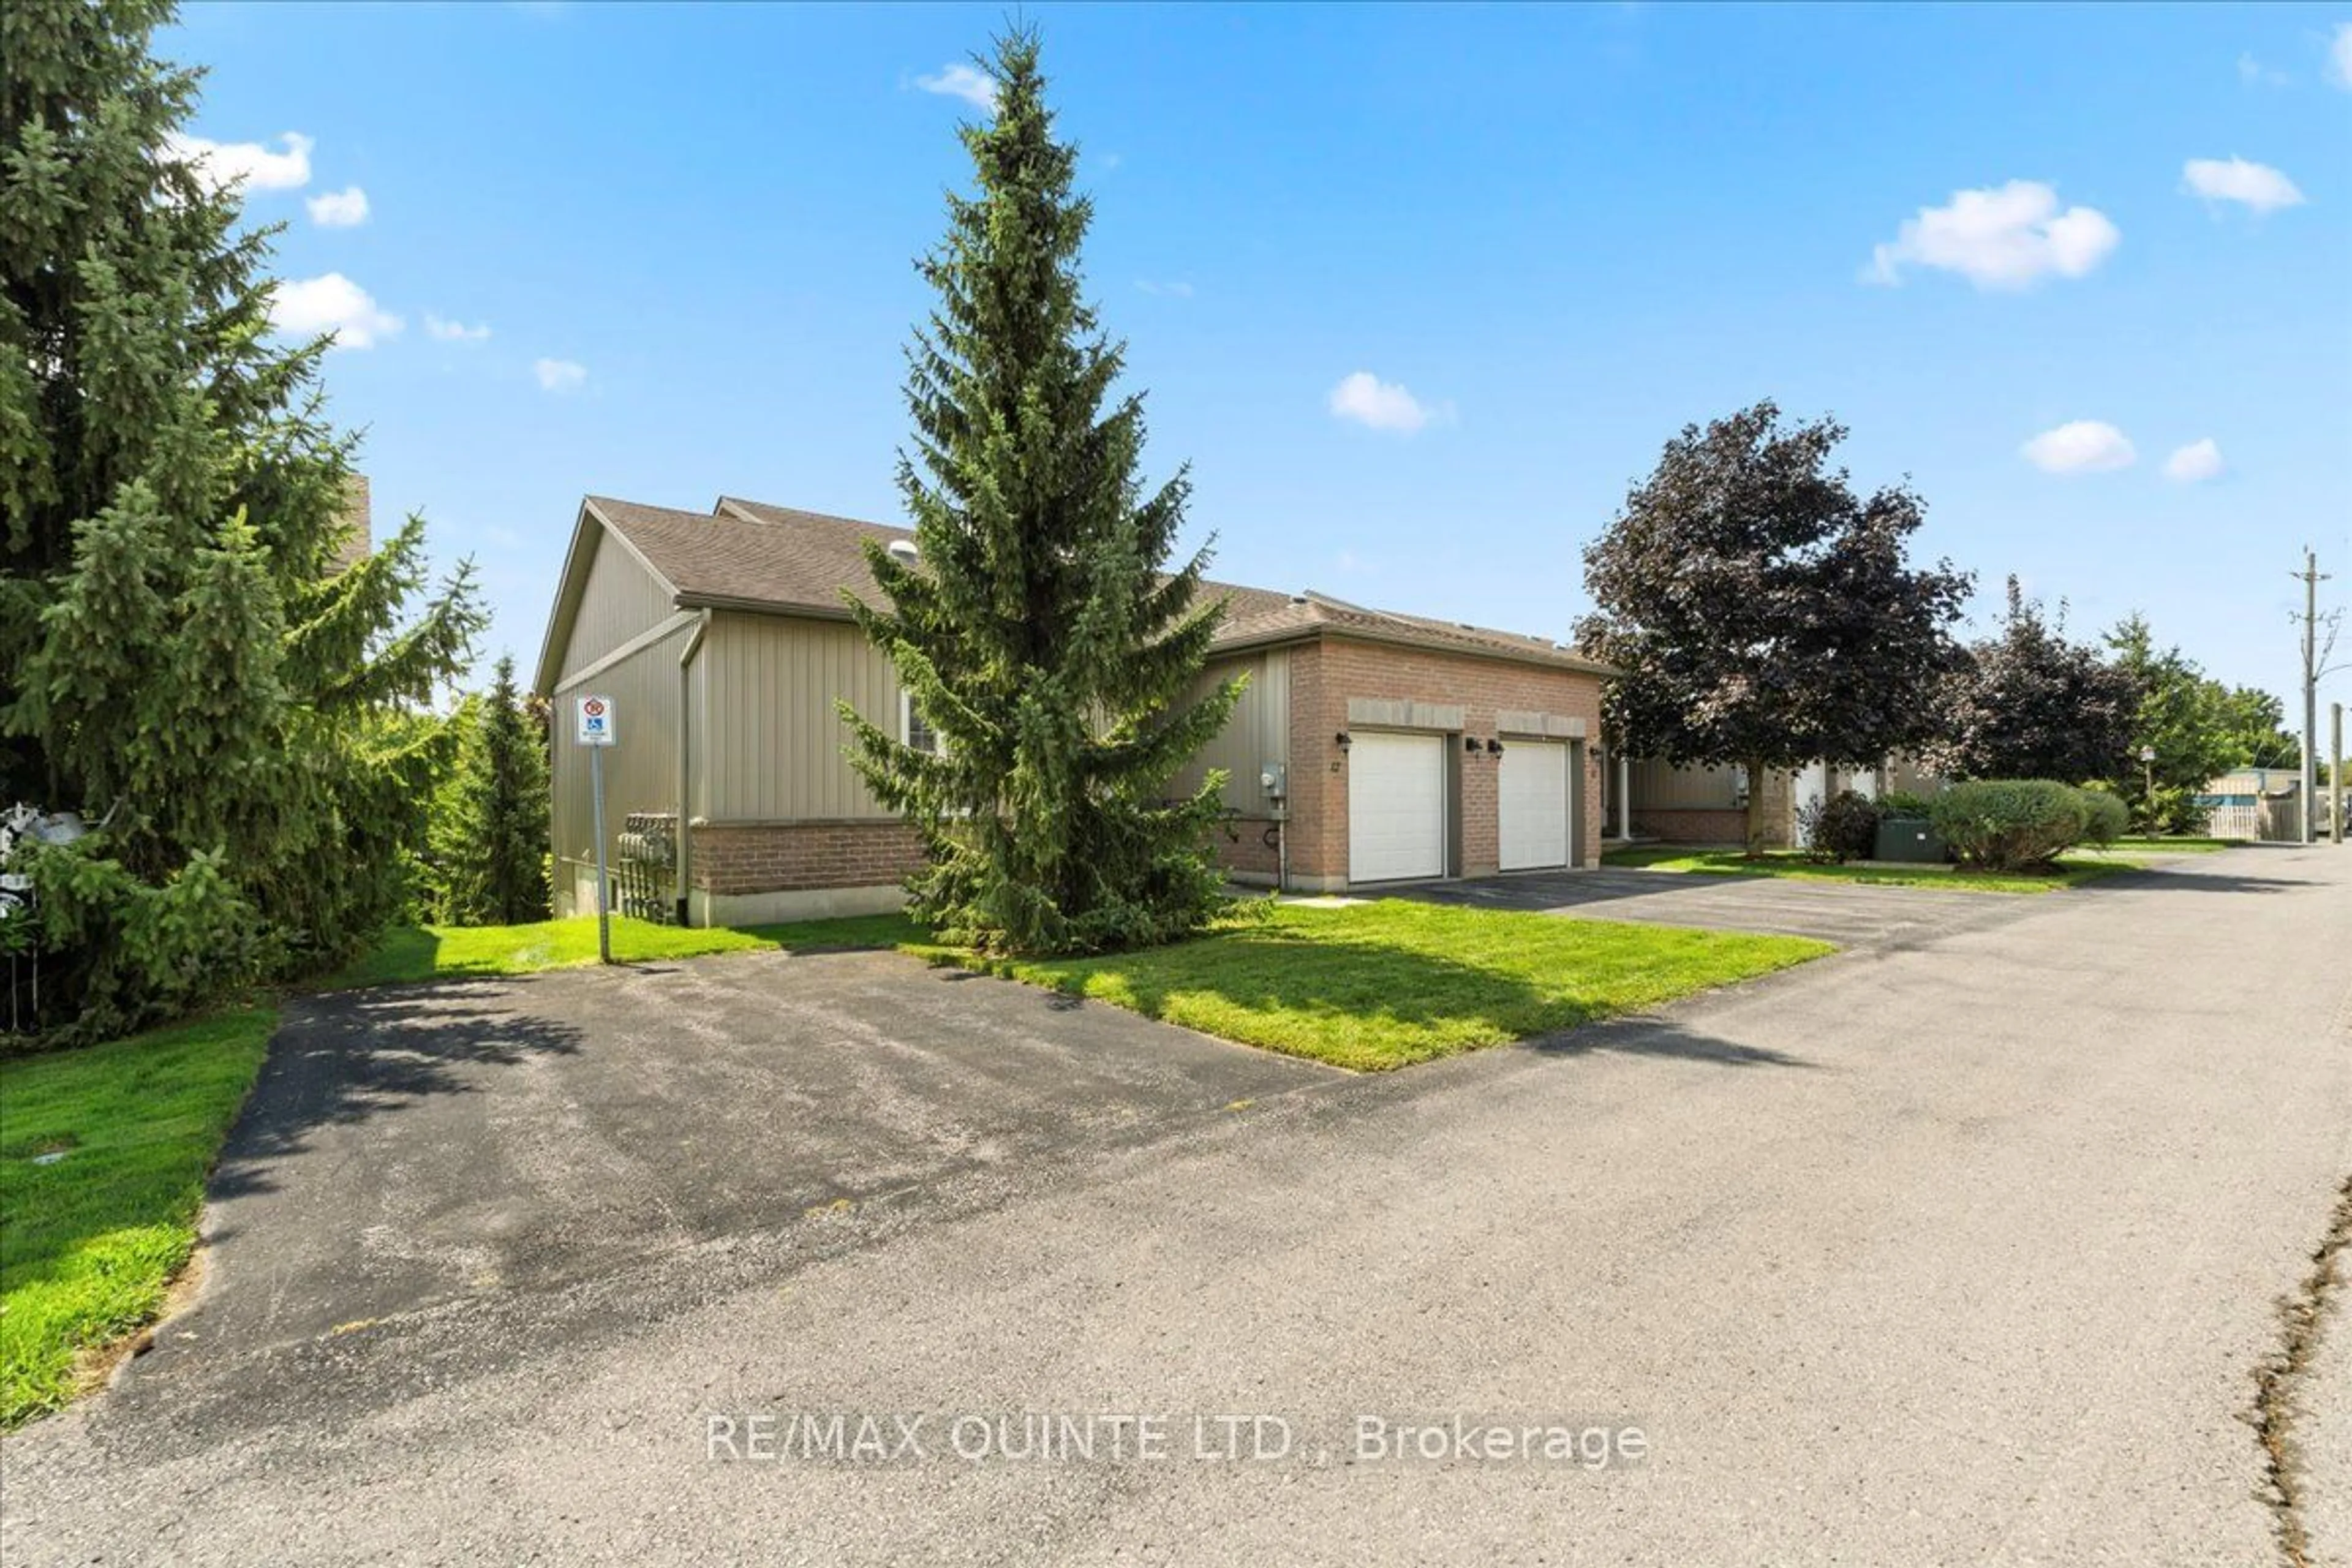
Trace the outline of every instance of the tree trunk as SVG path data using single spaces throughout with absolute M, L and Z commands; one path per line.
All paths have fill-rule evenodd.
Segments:
M 1746 832 L 1746 852 L 1748 858 L 1760 858 L 1767 847 L 1769 836 L 1767 812 L 1768 797 L 1766 765 L 1760 761 L 1752 759 L 1746 764 L 1748 784 Z

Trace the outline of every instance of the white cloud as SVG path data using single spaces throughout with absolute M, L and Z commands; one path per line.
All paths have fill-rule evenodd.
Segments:
M 1371 428 L 1411 434 L 1450 414 L 1449 406 L 1423 404 L 1401 384 L 1381 382 L 1370 371 L 1360 371 L 1348 375 L 1334 387 L 1328 397 L 1328 408 L 1333 416 L 1356 422 Z
M 194 165 L 207 184 L 216 189 L 242 181 L 246 191 L 295 189 L 307 184 L 311 177 L 310 155 L 315 143 L 312 138 L 292 132 L 282 134 L 283 152 L 274 152 L 260 142 L 219 143 L 204 138 L 174 133 L 167 138 L 166 146 L 170 153 Z
M 2162 468 L 2167 479 L 2179 483 L 2198 483 L 2218 477 L 2224 469 L 2224 460 L 2217 443 L 2210 437 L 2179 448 L 2170 454 Z
M 427 333 L 436 341 L 454 342 L 478 342 L 489 339 L 491 328 L 486 323 L 469 325 L 460 321 L 444 318 L 428 311 L 424 318 Z
M 2329 48 L 2328 77 L 2338 87 L 2352 90 L 2352 21 L 2336 25 Z
M 331 272 L 314 279 L 278 283 L 271 308 L 271 324 L 282 332 L 305 338 L 332 331 L 337 348 L 364 349 L 398 333 L 404 325 L 400 317 L 383 310 L 364 289 L 339 272 Z
M 1196 291 L 1192 282 L 1181 280 L 1161 281 L 1149 279 L 1138 279 L 1136 287 L 1141 291 L 1149 295 L 1186 299 L 1192 299 Z
M 2037 467 L 2053 473 L 2075 473 L 2106 471 L 2128 467 L 2137 460 L 2137 450 L 2120 430 L 2105 421 L 2087 420 L 2067 423 L 2034 437 L 2021 447 L 2022 455 Z
M 1899 281 L 1904 267 L 1914 266 L 1959 272 L 1980 289 L 2021 289 L 2051 275 L 2078 279 L 2094 269 L 2116 246 L 2121 236 L 2114 224 L 2095 209 L 2078 205 L 2061 210 L 2055 190 L 2039 182 L 2016 180 L 1995 189 L 1958 191 L 1945 206 L 1923 208 L 1902 225 L 1895 242 L 1877 245 L 1864 280 L 1891 285 Z
M 541 358 L 534 362 L 534 374 L 541 388 L 548 393 L 563 394 L 577 390 L 586 383 L 588 373 L 585 366 L 576 362 L 551 358 Z
M 306 206 L 313 222 L 322 226 L 332 227 L 356 226 L 365 222 L 370 215 L 369 201 L 362 188 L 354 184 L 340 192 L 330 192 L 306 199 Z
M 2275 168 L 2233 156 L 2228 160 L 2193 159 L 2186 163 L 2183 173 L 2184 190 L 2211 202 L 2235 202 L 2260 215 L 2304 204 L 2306 198 L 2287 176 Z
M 2242 53 L 2237 62 L 2237 70 L 2242 82 L 2249 87 L 2279 87 L 2286 84 L 2288 77 L 2284 70 L 2265 66 L 2250 53 Z
M 916 78 L 915 85 L 925 92 L 961 99 L 981 111 L 992 114 L 996 107 L 996 84 L 988 75 L 970 64 L 951 63 L 934 73 Z

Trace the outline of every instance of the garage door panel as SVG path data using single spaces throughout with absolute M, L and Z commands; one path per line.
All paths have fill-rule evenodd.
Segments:
M 1570 859 L 1570 747 L 1559 743 L 1518 741 L 1507 742 L 1500 762 L 1498 785 L 1499 866 L 1506 870 L 1566 867 Z
M 1368 882 L 1444 876 L 1445 866 L 1445 743 L 1442 737 L 1362 731 L 1354 736 L 1349 760 L 1349 882 Z

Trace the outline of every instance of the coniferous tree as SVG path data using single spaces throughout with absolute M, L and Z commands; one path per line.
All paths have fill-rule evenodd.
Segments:
M 317 371 L 327 340 L 288 348 L 267 341 L 273 285 L 263 273 L 273 229 L 240 231 L 240 197 L 208 180 L 175 141 L 195 101 L 199 75 L 151 56 L 150 34 L 172 15 L 161 0 L 24 0 L 0 8 L 0 798 L 77 810 L 103 828 L 72 847 L 33 854 L 49 993 L 76 1033 L 90 1035 L 192 1000 L 215 985 L 327 957 L 349 947 L 397 909 L 440 755 L 400 713 L 459 668 L 478 619 L 465 572 L 411 618 L 404 612 L 422 583 L 422 525 L 414 518 L 374 554 L 339 571 L 352 444 L 326 423 Z
M 870 545 L 867 555 L 888 607 L 850 605 L 870 641 L 889 656 L 939 748 L 918 752 L 844 706 L 856 766 L 881 800 L 919 826 L 929 860 L 910 884 L 914 911 L 959 939 L 1013 952 L 1092 951 L 1167 940 L 1197 928 L 1221 902 L 1205 840 L 1218 814 L 1222 775 L 1183 800 L 1164 798 L 1169 781 L 1227 719 L 1240 685 L 1227 681 L 1194 696 L 1222 605 L 1199 594 L 1205 552 L 1166 573 L 1189 489 L 1184 473 L 1147 492 L 1137 476 L 1144 429 L 1140 395 L 1113 396 L 1123 357 L 1083 298 L 1078 253 L 1093 211 L 1072 189 L 1076 150 L 1055 139 L 1034 32 L 1014 31 L 984 63 L 997 87 L 993 117 L 961 131 L 977 177 L 974 196 L 950 196 L 949 237 L 919 266 L 940 301 L 910 351 L 907 395 L 917 432 L 898 476 L 920 555 L 911 566 Z
M 436 919 L 453 924 L 509 924 L 542 919 L 549 914 L 547 864 L 550 838 L 550 786 L 546 745 L 517 690 L 513 658 L 500 658 L 490 690 L 470 698 L 451 722 L 459 730 L 457 765 L 436 806 L 431 852 Z

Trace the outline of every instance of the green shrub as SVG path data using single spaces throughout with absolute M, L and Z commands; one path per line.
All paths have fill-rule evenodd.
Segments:
M 2095 784 L 2083 786 L 2078 790 L 2085 813 L 2085 825 L 2082 841 L 2103 847 L 2112 844 L 2126 833 L 2129 825 L 2129 812 L 2124 801 L 2108 788 Z
M 1890 791 L 1881 797 L 1879 804 L 1881 816 L 1885 818 L 1927 819 L 1932 816 L 1934 795 L 1905 791 Z
M 1936 799 L 1930 818 L 1936 831 L 1963 865 L 1987 869 L 2017 869 L 2045 865 L 2086 836 L 2091 810 L 2081 789 L 2047 780 L 1994 780 L 1955 784 Z
M 1878 804 L 1853 790 L 1844 790 L 1822 801 L 1808 805 L 1799 812 L 1799 829 L 1810 858 L 1825 864 L 1868 858 L 1874 853 L 1876 831 L 1881 814 Z

